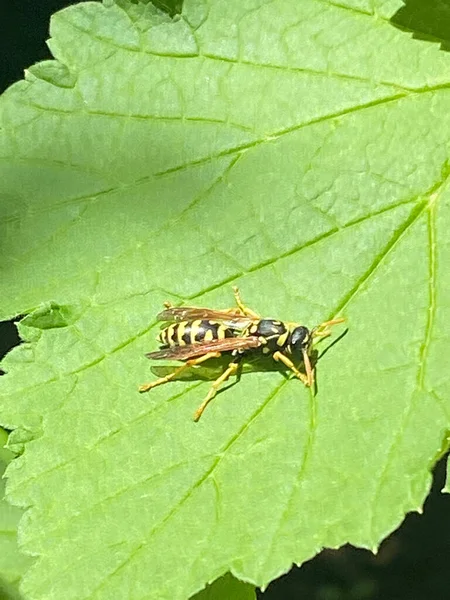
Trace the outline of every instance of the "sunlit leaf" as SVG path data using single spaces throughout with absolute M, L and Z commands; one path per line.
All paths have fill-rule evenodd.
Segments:
M 185 599 L 227 572 L 260 587 L 324 548 L 352 544 L 373 549 L 412 510 L 420 510 L 430 484 L 430 469 L 447 445 L 449 423 L 450 221 L 449 201 L 450 57 L 435 44 L 418 41 L 388 22 L 402 2 L 395 0 L 276 0 L 189 0 L 174 21 L 147 3 L 83 2 L 53 16 L 50 43 L 56 62 L 31 68 L 25 80 L 7 90 L 0 101 L 1 318 L 28 313 L 19 326 L 25 343 L 9 354 L 2 367 L 0 411 L 2 423 L 12 430 L 10 448 L 24 453 L 9 466 L 8 501 L 29 509 L 22 524 L 21 548 L 38 557 L 24 579 L 23 590 L 35 600 Z M 157 315 L 164 300 L 226 309 L 233 304 L 231 284 L 239 285 L 246 303 L 260 313 L 313 326 L 336 315 L 346 316 L 348 331 L 318 362 L 317 395 L 273 369 L 244 373 L 240 382 L 217 396 L 197 425 L 191 417 L 212 383 L 204 378 L 175 382 L 139 396 L 137 386 L 155 377 L 143 353 L 156 349 Z
M 0 597 L 3 600 L 20 600 L 21 597 L 18 591 L 18 585 L 22 576 L 31 563 L 30 559 L 19 552 L 17 540 L 17 533 L 19 521 L 22 515 L 23 511 L 16 507 L 11 506 L 4 498 L 5 490 L 5 479 L 2 479 L 5 469 L 12 459 L 14 455 L 4 447 L 7 441 L 7 433 L 0 427 Z

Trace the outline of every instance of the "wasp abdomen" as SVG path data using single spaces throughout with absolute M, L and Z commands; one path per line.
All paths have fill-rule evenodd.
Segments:
M 216 321 L 199 319 L 192 321 L 184 321 L 172 324 L 162 330 L 159 335 L 158 338 L 162 348 L 189 345 L 197 343 L 223 339 L 236 336 L 234 330 L 220 322 Z

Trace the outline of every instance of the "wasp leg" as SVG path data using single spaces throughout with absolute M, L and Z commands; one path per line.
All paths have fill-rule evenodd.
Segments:
M 221 376 L 217 378 L 212 385 L 210 390 L 205 399 L 199 407 L 194 414 L 194 421 L 197 422 L 202 415 L 206 407 L 216 394 L 220 386 L 232 375 L 236 374 L 239 368 L 239 362 L 232 361 L 228 366 L 227 369 L 223 372 Z
M 166 383 L 173 379 L 180 374 L 185 370 L 191 367 L 202 363 L 207 360 L 211 358 L 217 358 L 221 356 L 221 352 L 211 352 L 194 359 L 188 360 L 181 366 L 171 373 L 164 377 L 162 377 L 150 383 L 141 385 L 139 388 L 139 392 L 146 392 L 155 387 Z
M 240 293 L 238 288 L 237 286 L 233 286 L 233 291 L 237 305 L 240 311 L 246 316 L 250 317 L 254 319 L 260 319 L 261 317 L 255 312 L 244 305 L 241 299 Z
M 313 366 L 311 364 L 310 358 L 307 350 L 305 348 L 303 351 L 303 357 L 305 368 L 307 379 L 307 386 L 312 387 L 314 383 L 315 377 L 315 370 Z
M 305 369 L 310 372 L 307 377 L 297 369 L 292 361 L 286 356 L 279 351 L 276 351 L 273 355 L 273 359 L 276 361 L 280 361 L 292 371 L 295 375 L 298 378 L 308 387 L 312 385 L 313 379 L 311 365 L 309 359 L 305 360 Z

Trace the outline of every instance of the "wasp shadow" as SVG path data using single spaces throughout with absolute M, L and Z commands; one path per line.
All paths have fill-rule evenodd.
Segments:
M 278 372 L 287 379 L 294 377 L 291 371 L 283 364 L 274 360 L 270 355 L 264 355 L 258 351 L 245 356 L 240 365 L 235 382 L 228 385 L 222 389 L 227 389 L 239 381 L 242 375 L 257 372 Z M 197 366 L 193 366 L 183 371 L 172 379 L 172 381 L 184 381 L 188 382 L 199 381 L 214 381 L 222 374 L 232 360 L 231 355 L 223 355 L 218 358 L 212 358 L 205 363 Z M 310 354 L 311 363 L 314 368 L 317 364 L 326 353 L 348 333 L 347 329 L 330 343 L 321 351 L 316 347 Z M 172 373 L 177 367 L 174 365 L 151 366 L 152 373 L 158 377 L 164 377 Z M 304 366 L 301 362 L 299 369 L 304 373 Z M 317 392 L 317 378 L 315 384 L 315 392 Z M 323 344 L 324 339 L 319 344 Z
M 399 29 L 413 33 L 413 37 L 417 39 L 439 43 L 442 50 L 450 51 L 450 0 L 403 0 L 404 4 L 390 19 L 391 23 Z
M 192 366 L 173 378 L 173 381 L 213 381 L 218 378 L 232 361 L 231 355 L 224 355 L 219 358 L 212 358 L 203 364 L 198 366 Z M 242 374 L 246 374 L 255 372 L 276 371 L 284 373 L 288 370 L 268 356 L 257 355 L 246 357 L 241 363 L 237 375 L 238 381 Z M 152 366 L 151 370 L 156 376 L 161 377 L 167 376 L 177 368 L 175 365 L 169 366 Z

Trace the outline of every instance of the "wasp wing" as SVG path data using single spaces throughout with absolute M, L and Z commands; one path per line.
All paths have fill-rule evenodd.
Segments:
M 171 307 L 167 308 L 158 314 L 156 318 L 159 321 L 172 322 L 191 321 L 200 319 L 204 319 L 223 322 L 227 325 L 236 327 L 238 329 L 243 329 L 251 323 L 252 319 L 243 315 L 239 310 L 219 311 L 205 308 L 182 306 L 180 307 Z
M 261 347 L 261 341 L 254 336 L 243 337 L 227 338 L 219 340 L 213 340 L 209 342 L 204 342 L 183 346 L 174 346 L 154 352 L 147 353 L 145 356 L 150 359 L 157 360 L 169 359 L 178 360 L 186 360 L 204 355 L 210 352 L 224 352 L 236 350 L 243 350 Z

